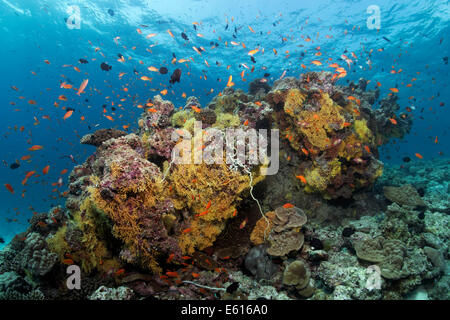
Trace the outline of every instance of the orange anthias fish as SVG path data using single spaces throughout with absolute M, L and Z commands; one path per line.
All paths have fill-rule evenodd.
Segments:
M 10 184 L 6 183 L 7 184 L 4 184 L 6 188 L 10 193 L 14 194 L 14 190 L 12 186 Z
M 35 151 L 43 149 L 43 146 L 37 145 L 35 145 L 31 147 L 27 150 L 31 151 Z
M 72 116 L 73 112 L 73 110 L 70 110 L 66 112 L 63 118 L 63 120 L 65 120 L 70 117 Z
M 415 156 L 420 159 L 423 159 L 423 156 L 419 153 L 415 153 Z
M 166 274 L 167 276 L 175 278 L 179 277 L 178 273 L 175 271 L 167 271 Z
M 248 221 L 248 217 L 246 217 L 241 223 L 239 227 L 239 229 L 243 229 L 246 225 Z
M 396 88 L 392 88 L 388 89 L 395 93 L 398 93 L 400 91 Z
M 389 120 L 392 124 L 397 125 L 397 121 L 394 119 L 393 118 L 389 118 Z
M 43 168 L 43 172 L 44 176 L 46 174 L 48 174 L 50 167 L 50 165 L 47 165 L 47 166 Z
M 295 177 L 299 179 L 302 181 L 302 183 L 306 184 L 307 183 L 306 179 L 303 175 L 299 175 Z
M 90 80 L 86 79 L 81 83 L 79 90 L 78 88 L 78 90 L 77 95 L 81 96 L 79 95 L 83 92 L 87 85 L 89 81 Z
M 171 253 L 166 261 L 168 263 L 170 263 L 173 259 L 175 255 L 173 252 L 172 255 Z
M 60 87 L 66 89 L 71 89 L 72 87 L 72 85 L 71 84 L 67 84 L 64 82 L 62 83 L 61 83 Z
M 230 75 L 226 86 L 228 87 L 232 87 L 234 84 L 232 81 L 232 75 Z
M 31 171 L 27 173 L 23 181 L 22 180 L 22 185 L 25 185 L 26 184 L 28 179 L 37 172 L 35 171 Z
M 283 205 L 283 208 L 287 209 L 295 207 L 294 206 L 294 205 L 290 203 L 287 203 Z
M 195 106 L 191 106 L 191 107 L 196 113 L 200 113 L 201 111 L 201 109 Z

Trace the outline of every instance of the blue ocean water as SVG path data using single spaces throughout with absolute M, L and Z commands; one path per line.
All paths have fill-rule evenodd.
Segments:
M 3 134 L 0 139 L 3 164 L 0 168 L 1 183 L 11 185 L 15 192 L 11 194 L 3 185 L 0 194 L 0 235 L 6 243 L 17 233 L 26 229 L 28 220 L 34 212 L 47 212 L 51 206 L 65 203 L 62 194 L 67 188 L 67 178 L 75 162 L 81 163 L 94 151 L 93 147 L 78 144 L 81 136 L 100 128 L 129 126 L 128 131 L 135 129 L 141 109 L 136 106 L 164 89 L 169 89 L 165 98 L 173 101 L 177 107 L 184 105 L 183 93 L 197 96 L 203 106 L 225 87 L 228 77 L 232 74 L 235 87 L 247 90 L 248 83 L 268 72 L 271 84 L 286 71 L 286 76 L 296 76 L 305 71 L 330 70 L 328 58 L 335 62 L 344 54 L 354 60 L 346 77 L 339 80 L 341 84 L 363 77 L 370 80 L 369 88 L 375 87 L 377 80 L 381 85 L 381 98 L 390 93 L 389 88 L 397 87 L 401 108 L 411 107 L 415 117 L 411 133 L 401 141 L 394 141 L 381 148 L 381 161 L 400 165 L 402 157 L 409 156 L 416 162 L 415 152 L 423 155 L 423 161 L 448 155 L 450 144 L 448 137 L 449 66 L 444 59 L 449 56 L 450 11 L 448 1 L 324 1 L 215 0 L 205 1 L 168 0 L 160 1 L 112 1 L 0 0 L 0 54 L 2 65 L 0 126 Z M 368 6 L 376 4 L 380 10 L 380 30 L 367 28 Z M 61 88 L 61 81 L 78 88 L 84 79 L 90 79 L 85 91 L 79 97 L 74 90 Z M 182 69 L 181 82 L 169 87 L 170 75 L 176 67 Z M 166 68 L 170 71 L 164 75 L 147 70 L 149 66 Z M 74 109 L 73 115 L 64 121 L 64 107 Z M 256 48 L 261 50 L 254 55 L 255 62 L 251 62 L 248 51 Z M 23 186 L 22 181 L 29 171 L 37 171 Z M 99 65 L 104 62 L 113 68 L 104 72 Z M 187 63 L 171 63 L 174 58 L 191 60 Z M 18 159 L 21 167 L 13 170 L 9 166 Z M 44 146 L 42 150 L 28 151 L 34 145 Z M 74 6 L 79 9 L 79 20 L 71 10 Z M 311 64 L 312 60 L 323 61 L 322 67 Z M 61 176 L 64 183 L 61 187 L 54 185 Z M 141 80 L 142 75 L 154 78 L 151 82 Z M 42 171 L 48 164 L 51 168 L 45 176 Z M 32 155 L 30 160 L 19 160 L 25 155 Z M 242 81 L 240 74 L 244 69 L 246 81 Z M 67 101 L 59 100 L 59 95 L 66 95 Z M 199 55 L 194 48 L 205 48 Z M 81 64 L 78 59 L 86 59 L 89 63 Z M 120 53 L 125 61 L 118 61 Z M 183 39 L 182 32 L 189 40 Z

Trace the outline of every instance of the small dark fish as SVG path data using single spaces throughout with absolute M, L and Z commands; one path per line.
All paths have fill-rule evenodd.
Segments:
M 85 59 L 81 58 L 79 59 L 79 63 L 83 64 L 87 64 L 89 62 Z
M 189 39 L 187 35 L 183 32 L 182 31 L 181 36 L 184 40 L 189 41 Z
M 114 14 L 114 10 L 110 9 L 107 10 L 109 11 L 107 11 L 110 16 L 114 16 L 115 12 Z
M 229 285 L 226 289 L 226 292 L 230 294 L 234 293 L 239 287 L 239 283 L 237 282 L 233 282 L 233 283 Z
M 390 42 L 392 41 L 387 38 L 383 36 L 382 38 L 387 41 Z
M 123 55 L 119 53 L 118 56 L 120 59 L 124 59 Z
M 1 237 L 0 238 L 0 243 L 5 243 L 4 239 Z
M 447 65 L 448 65 L 448 56 L 447 56 L 443 58 L 444 64 Z
M 269 73 L 265 73 L 264 76 L 266 78 L 270 77 L 270 74 Z
M 17 162 L 15 162 L 10 165 L 10 169 L 14 170 L 20 167 L 20 164 Z
M 403 162 L 407 163 L 411 161 L 411 158 L 409 157 L 405 157 L 401 159 L 403 160 Z
M 236 40 L 237 37 L 234 33 L 233 36 L 232 34 L 233 38 L 235 38 Z
M 197 28 L 195 24 L 194 23 L 193 27 L 196 31 L 197 29 Z
M 252 56 L 251 57 L 251 61 L 254 63 L 256 63 L 256 59 Z
M 176 82 L 180 82 L 181 74 L 181 72 L 182 74 L 181 69 L 177 68 L 178 69 L 175 69 L 171 76 L 171 78 L 169 82 L 170 84 L 174 84 Z
M 144 28 L 148 28 L 150 26 L 142 24 L 140 26 Z
M 140 73 L 134 68 L 133 72 L 137 75 Z
M 355 232 L 354 228 L 350 227 L 345 227 L 342 232 L 342 236 L 345 237 L 350 237 Z
M 101 67 L 102 70 L 107 71 L 111 70 L 112 68 L 111 66 L 103 62 L 100 67 Z
M 229 25 L 228 24 L 225 26 L 225 30 L 228 30 Z
M 305 54 L 303 53 L 305 52 L 301 52 L 301 55 L 303 58 Z
M 168 73 L 168 69 L 165 67 L 161 67 L 159 70 L 160 74 L 167 74 Z
M 439 44 L 443 44 L 442 43 L 444 39 L 445 38 L 441 38 Z
M 176 57 L 175 53 L 172 53 L 173 58 L 177 58 Z

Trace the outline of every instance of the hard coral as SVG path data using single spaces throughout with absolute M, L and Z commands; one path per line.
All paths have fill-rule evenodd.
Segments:
M 306 214 L 300 209 L 296 207 L 289 208 L 281 207 L 275 210 L 275 217 L 273 220 L 273 226 L 269 234 L 268 239 L 270 246 L 267 250 L 267 253 L 273 256 L 283 256 L 294 250 L 299 250 L 302 246 L 304 242 L 304 236 L 300 229 L 307 221 Z

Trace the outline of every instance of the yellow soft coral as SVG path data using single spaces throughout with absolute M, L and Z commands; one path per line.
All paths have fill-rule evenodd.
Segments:
M 76 250 L 71 249 L 66 240 L 66 236 L 69 226 L 64 226 L 57 231 L 53 236 L 48 238 L 47 242 L 51 251 L 57 254 L 61 262 L 69 257 L 71 257 L 75 263 L 80 264 L 83 271 L 89 273 L 95 269 L 105 273 L 112 269 L 117 270 L 122 266 L 116 259 L 112 258 L 111 254 L 107 249 L 105 240 L 102 240 L 109 231 L 107 225 L 106 217 L 94 207 L 89 198 L 85 198 L 80 207 L 80 210 L 72 213 L 74 218 L 70 227 L 81 230 L 82 234 L 80 249 Z
M 156 181 L 152 181 L 149 177 L 144 179 L 138 184 L 132 184 L 122 187 L 112 200 L 105 200 L 101 197 L 99 188 L 90 188 L 92 202 L 114 222 L 112 230 L 115 237 L 122 240 L 133 255 L 138 256 L 142 266 L 150 269 L 155 272 L 161 272 L 157 262 L 158 252 L 150 248 L 146 248 L 144 243 L 141 242 L 139 237 L 142 233 L 144 228 L 140 223 L 140 212 L 153 209 L 163 192 L 163 184 Z M 118 174 L 113 171 L 120 171 L 120 167 L 115 167 L 112 165 L 111 170 L 113 175 Z M 129 197 L 128 194 L 133 194 L 133 197 Z
M 211 245 L 219 234 L 223 231 L 227 220 L 233 217 L 237 211 L 236 207 L 241 199 L 240 194 L 250 187 L 250 180 L 249 176 L 230 169 L 225 163 L 209 165 L 204 163 L 195 165 L 178 165 L 174 167 L 170 177 L 170 184 L 175 193 L 174 198 L 175 198 L 174 205 L 177 210 L 188 209 L 191 217 L 189 231 L 181 235 L 179 239 L 179 244 L 184 253 L 190 254 L 196 249 L 203 249 Z M 254 185 L 264 177 L 260 176 L 253 179 Z
M 188 110 L 180 110 L 182 111 L 175 112 L 172 117 L 171 121 L 173 126 L 176 127 L 183 127 L 187 120 L 193 117 L 192 111 Z
M 307 182 L 307 188 L 305 188 L 305 191 L 309 192 L 313 191 L 317 191 L 324 192 L 333 179 L 334 178 L 341 173 L 341 163 L 337 158 L 331 161 L 326 163 L 326 165 L 322 166 L 315 165 L 312 169 L 305 171 L 305 178 Z
M 318 112 L 310 110 L 304 110 L 299 113 L 298 121 L 304 123 L 304 125 L 299 125 L 300 130 L 306 137 L 309 143 L 314 147 L 320 150 L 324 150 L 331 145 L 331 141 L 329 135 L 331 136 L 333 132 L 341 127 L 345 120 L 341 114 L 344 110 L 329 98 L 328 94 L 322 93 L 318 103 L 322 106 Z
M 233 114 L 227 113 L 218 113 L 217 116 L 216 121 L 213 127 L 217 129 L 224 129 L 237 127 L 239 126 L 241 122 L 238 116 Z
M 300 108 L 301 108 L 307 96 L 298 89 L 292 89 L 287 92 L 284 105 L 284 111 L 289 114 L 293 115 L 301 110 Z
M 365 143 L 369 143 L 371 141 L 372 137 L 372 133 L 370 129 L 369 129 L 367 125 L 367 121 L 364 119 L 360 120 L 355 120 L 354 125 L 355 131 L 361 140 L 361 141 Z

